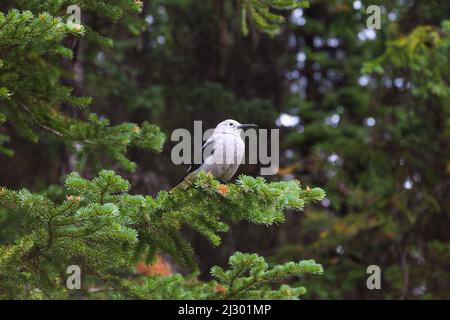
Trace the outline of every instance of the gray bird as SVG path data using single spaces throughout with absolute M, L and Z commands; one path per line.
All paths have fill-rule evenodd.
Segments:
M 229 119 L 218 124 L 210 138 L 205 143 L 202 148 L 203 158 L 202 164 L 194 164 L 190 166 L 185 176 L 182 180 L 175 188 L 184 188 L 191 184 L 194 179 L 200 171 L 210 172 L 214 177 L 222 182 L 227 182 L 235 174 L 245 155 L 245 144 L 241 136 L 241 131 L 250 128 L 256 128 L 259 126 L 252 124 L 241 124 L 235 120 Z

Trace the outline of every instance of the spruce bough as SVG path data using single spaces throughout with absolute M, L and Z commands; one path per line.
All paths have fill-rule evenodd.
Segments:
M 262 258 L 256 255 L 237 253 L 230 258 L 230 269 L 226 271 L 218 267 L 212 268 L 212 274 L 218 281 L 203 283 L 176 274 L 167 278 L 149 277 L 142 286 L 118 276 L 143 258 L 150 264 L 157 253 L 167 253 L 179 264 L 196 271 L 194 252 L 188 241 L 179 233 L 181 226 L 187 226 L 199 232 L 214 245 L 218 245 L 221 240 L 219 233 L 227 231 L 228 225 L 221 219 L 226 218 L 232 221 L 246 221 L 268 225 L 284 221 L 283 209 L 301 210 L 308 201 L 322 199 L 325 193 L 320 189 L 302 189 L 297 181 L 267 183 L 264 179 L 240 176 L 236 184 L 221 185 L 208 174 L 202 173 L 188 190 L 168 192 L 162 191 L 155 197 L 129 194 L 130 183 L 112 171 L 102 170 L 96 178 L 88 180 L 75 173 L 69 174 L 65 180 L 66 194 L 61 202 L 50 198 L 63 198 L 61 191 L 52 197 L 31 193 L 24 189 L 16 192 L 2 187 L 0 194 L 0 202 L 3 208 L 0 212 L 1 221 L 11 214 L 19 216 L 20 233 L 9 243 L 0 245 L 0 298 L 66 298 L 74 294 L 64 286 L 66 268 L 70 265 L 78 265 L 84 273 L 86 290 L 89 285 L 101 283 L 104 287 L 113 289 L 110 297 L 155 299 L 168 298 L 295 298 L 304 293 L 304 288 L 291 288 L 285 285 L 274 291 L 268 284 L 272 282 L 309 273 L 317 274 L 322 272 L 322 267 L 311 260 L 285 264 L 269 268 Z

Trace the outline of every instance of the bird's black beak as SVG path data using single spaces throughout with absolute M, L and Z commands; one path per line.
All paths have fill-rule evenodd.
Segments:
M 258 128 L 258 126 L 254 124 L 240 124 L 239 126 L 238 124 L 238 129 L 243 129 L 243 130 L 251 128 Z

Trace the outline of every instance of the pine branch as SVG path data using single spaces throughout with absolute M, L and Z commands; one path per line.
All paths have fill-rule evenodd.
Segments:
M 31 10 L 20 11 L 16 9 L 0 14 L 0 71 L 0 100 L 4 108 L 1 119 L 6 119 L 16 131 L 33 142 L 37 142 L 42 133 L 47 133 L 67 144 L 73 153 L 77 154 L 79 170 L 88 161 L 92 161 L 94 165 L 112 160 L 117 162 L 128 170 L 133 170 L 136 165 L 125 156 L 131 146 L 160 152 L 165 137 L 157 127 L 144 122 L 140 127 L 132 122 L 110 127 L 109 121 L 92 114 L 85 120 L 69 117 L 59 109 L 62 104 L 69 105 L 79 108 L 86 108 L 91 102 L 91 97 L 80 97 L 73 95 L 72 88 L 61 85 L 61 78 L 68 75 L 62 70 L 59 63 L 60 59 L 72 59 L 72 50 L 61 45 L 62 39 L 66 37 L 82 37 L 87 29 L 83 26 L 64 22 L 64 2 L 55 3 L 36 1 L 20 1 L 17 7 Z M 112 1 L 114 2 L 90 1 L 80 1 L 76 3 L 86 12 L 92 11 L 115 20 L 134 12 L 139 12 L 142 6 L 142 2 L 131 0 Z M 89 37 L 106 41 L 104 37 L 88 29 Z M 12 151 L 0 145 L 0 152 L 11 155 Z M 8 142 L 8 136 L 1 135 L 0 143 Z M 36 9 L 43 13 L 35 14 Z
M 273 36 L 279 33 L 282 25 L 285 21 L 285 17 L 281 14 L 274 11 L 273 9 L 278 10 L 291 10 L 297 8 L 305 8 L 309 6 L 309 1 L 287 0 L 240 0 L 239 3 L 240 12 L 241 32 L 246 36 L 249 32 L 247 22 L 248 21 L 252 22 L 256 27 L 259 30 Z
M 107 276 L 119 268 L 130 267 L 138 260 L 145 259 L 150 262 L 156 253 L 167 253 L 182 265 L 195 269 L 194 251 L 188 241 L 180 235 L 179 230 L 184 225 L 199 232 L 214 245 L 218 245 L 221 239 L 218 233 L 226 231 L 228 227 L 221 219 L 226 217 L 235 221 L 246 220 L 267 225 L 283 221 L 283 209 L 301 210 L 307 201 L 322 199 L 325 193 L 320 189 L 302 190 L 297 181 L 266 183 L 263 179 L 241 176 L 237 184 L 221 185 L 209 175 L 202 173 L 191 188 L 170 193 L 162 191 L 155 198 L 129 194 L 130 183 L 111 171 L 102 170 L 93 180 L 84 179 L 74 172 L 66 177 L 65 184 L 68 194 L 63 202 L 54 201 L 42 195 L 30 193 L 26 190 L 14 191 L 2 188 L 0 192 L 0 205 L 9 211 L 15 212 L 21 223 L 23 232 L 14 243 L 1 246 L 0 263 L 0 278 L 14 291 L 17 286 L 25 286 L 30 282 L 43 291 L 39 269 L 44 269 L 51 281 L 45 285 L 45 292 L 51 296 L 64 293 L 60 275 L 69 265 L 78 264 L 85 270 L 94 270 Z M 272 276 L 279 278 L 307 271 L 308 265 L 287 265 L 280 269 L 275 268 L 256 282 L 243 281 L 244 274 L 257 271 L 250 266 L 254 263 L 261 267 L 260 259 L 251 256 L 234 268 L 234 281 L 230 275 L 222 279 L 233 296 L 242 291 L 247 291 L 254 296 L 253 288 L 270 280 Z M 234 267 L 234 259 L 229 261 Z M 237 272 L 241 266 L 243 272 Z
M 210 271 L 216 280 L 207 282 L 201 282 L 197 280 L 197 273 L 187 277 L 183 277 L 179 274 L 174 274 L 167 277 L 158 277 L 154 276 L 146 278 L 141 286 L 129 281 L 124 285 L 122 282 L 122 288 L 115 287 L 116 297 L 123 299 L 130 295 L 139 299 L 193 299 L 197 300 L 206 299 L 289 299 L 297 299 L 306 293 L 305 287 L 291 287 L 285 284 L 274 289 L 274 285 L 291 278 L 322 274 L 324 268 L 312 260 L 306 260 L 295 263 L 289 263 L 269 268 L 263 258 L 255 254 L 244 254 L 237 251 L 229 260 L 229 270 L 225 270 L 215 265 Z
M 380 56 L 372 61 L 364 63 L 362 70 L 363 73 L 367 73 L 386 74 L 385 69 L 389 72 L 394 72 L 396 76 L 401 76 L 403 72 L 407 71 L 410 75 L 411 80 L 412 94 L 425 99 L 431 96 L 439 97 L 443 101 L 447 101 L 450 96 L 450 90 L 449 86 L 450 80 L 448 73 L 442 70 L 448 70 L 448 52 L 450 45 L 450 21 L 444 21 L 440 29 L 432 26 L 419 26 L 406 36 L 389 42 L 385 52 Z

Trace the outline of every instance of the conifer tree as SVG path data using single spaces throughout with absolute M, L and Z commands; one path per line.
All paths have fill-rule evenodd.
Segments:
M 261 0 L 240 0 L 239 4 L 241 19 L 241 30 L 245 36 L 249 33 L 247 20 L 250 19 L 258 29 L 270 35 L 275 35 L 279 32 L 282 25 L 285 21 L 285 18 L 281 15 L 273 12 L 273 9 L 282 10 L 290 10 L 298 8 L 305 8 L 309 6 L 308 1 L 288 0 L 271 0 L 267 1 Z
M 298 107 L 289 112 L 301 118 L 298 127 L 288 128 L 291 132 L 286 138 L 286 145 L 297 154 L 289 159 L 295 173 L 304 176 L 307 183 L 326 183 L 327 197 L 324 208 L 304 217 L 299 224 L 303 231 L 298 240 L 278 251 L 272 261 L 282 261 L 298 255 L 312 255 L 328 266 L 326 276 L 320 279 L 309 278 L 306 286 L 315 288 L 313 298 L 353 298 L 408 299 L 449 298 L 448 251 L 450 238 L 445 230 L 449 223 L 448 213 L 449 135 L 449 43 L 450 37 L 448 19 L 449 4 L 432 1 L 378 1 L 381 10 L 381 29 L 369 30 L 366 23 L 370 1 L 337 2 L 317 1 L 312 6 L 291 19 L 286 38 L 296 38 L 289 79 L 295 90 L 290 96 L 290 103 Z M 365 290 L 366 267 L 376 263 L 383 271 L 382 290 Z M 312 164 L 307 167 L 293 165 L 305 158 Z M 299 127 L 303 130 L 300 136 L 297 131 Z
M 3 106 L 0 118 L 2 122 L 7 121 L 22 135 L 33 142 L 37 142 L 41 133 L 47 133 L 64 142 L 78 155 L 80 167 L 90 157 L 98 157 L 99 153 L 105 154 L 129 170 L 136 166 L 124 155 L 130 146 L 153 150 L 161 150 L 163 137 L 158 128 L 145 122 L 140 127 L 132 123 L 127 123 L 111 126 L 108 120 L 101 118 L 94 114 L 89 114 L 85 120 L 76 119 L 65 114 L 63 107 L 86 108 L 91 101 L 91 97 L 80 97 L 72 94 L 73 88 L 61 84 L 61 78 L 74 77 L 62 68 L 62 59 L 73 59 L 73 51 L 61 43 L 64 37 L 80 37 L 86 34 L 86 39 L 105 45 L 112 45 L 112 40 L 102 36 L 84 26 L 67 22 L 66 3 L 51 1 L 18 1 L 16 7 L 0 14 L 0 50 L 2 54 L 0 62 L 1 73 L 0 80 L 0 97 Z M 131 1 L 114 1 L 109 4 L 104 2 L 82 1 L 79 4 L 83 12 L 93 11 L 114 21 L 127 14 L 140 11 L 142 3 Z M 12 151 L 8 149 L 10 156 Z
M 306 292 L 305 287 L 284 285 L 275 288 L 271 283 L 308 274 L 322 274 L 322 266 L 311 259 L 270 266 L 258 255 L 237 252 L 229 258 L 229 270 L 215 266 L 210 272 L 216 280 L 201 283 L 196 277 L 195 251 L 179 230 L 185 226 L 194 230 L 216 247 L 221 243 L 220 233 L 228 231 L 227 221 L 247 221 L 258 224 L 267 225 L 284 222 L 284 209 L 302 210 L 308 202 L 324 199 L 324 192 L 318 188 L 302 187 L 298 181 L 268 182 L 261 178 L 242 176 L 234 183 L 223 185 L 207 174 L 201 174 L 187 190 L 161 191 L 155 197 L 130 193 L 130 183 L 112 170 L 101 170 L 94 179 L 86 179 L 74 171 L 64 178 L 64 188 L 53 186 L 42 192 L 30 192 L 26 188 L 16 191 L 3 186 L 0 190 L 0 299 L 44 299 L 90 297 L 156 299 L 241 299 L 252 298 L 295 299 Z M 69 151 L 77 155 L 79 171 L 87 165 L 98 167 L 114 162 L 131 171 L 137 167 L 127 156 L 128 148 L 135 147 L 158 152 L 162 149 L 164 135 L 157 126 L 145 122 L 141 124 L 127 123 L 113 125 L 104 117 L 87 111 L 92 98 L 74 94 L 72 85 L 63 84 L 76 81 L 77 74 L 64 66 L 64 61 L 76 60 L 74 47 L 84 40 L 106 48 L 114 45 L 112 39 L 91 29 L 87 24 L 67 23 L 66 1 L 8 1 L 2 5 L 0 17 L 0 125 L 6 124 L 34 144 L 47 135 L 64 143 Z M 131 32 L 140 33 L 142 25 L 133 15 L 141 11 L 143 3 L 135 0 L 91 1 L 73 1 L 86 13 L 114 22 L 125 21 Z M 296 1 L 244 1 L 236 14 L 243 16 L 242 33 L 247 33 L 245 18 L 247 9 L 257 28 L 270 34 L 277 32 L 282 16 L 269 12 L 269 8 L 290 9 L 298 5 Z M 159 253 L 168 254 L 181 266 L 194 273 L 190 276 L 148 277 L 142 281 L 129 280 L 134 265 L 143 259 L 150 264 Z M 80 266 L 83 277 L 83 291 L 71 291 L 65 284 L 69 265 Z M 13 156 L 13 151 L 5 144 L 9 138 L 3 133 L 0 137 L 0 151 L 5 156 Z M 71 113 L 68 108 L 83 109 L 81 113 Z
M 2 298 L 61 298 L 70 293 L 64 285 L 65 271 L 69 265 L 78 265 L 92 284 L 100 281 L 115 290 L 111 293 L 122 297 L 161 298 L 165 297 L 180 298 L 196 297 L 200 293 L 189 292 L 189 283 L 183 284 L 184 280 L 177 275 L 165 280 L 151 278 L 142 289 L 120 278 L 117 274 L 121 268 L 129 268 L 142 259 L 151 264 L 157 253 L 168 253 L 176 262 L 192 271 L 196 269 L 193 250 L 188 241 L 179 234 L 180 228 L 187 226 L 195 230 L 216 246 L 220 244 L 221 239 L 218 233 L 227 231 L 228 225 L 220 219 L 225 217 L 233 221 L 245 220 L 266 225 L 282 222 L 284 218 L 283 210 L 287 208 L 301 210 L 308 201 L 322 199 L 324 195 L 321 189 L 301 189 L 297 182 L 266 183 L 263 179 L 241 176 L 236 184 L 220 185 L 209 174 L 201 174 L 194 186 L 185 191 L 161 192 L 155 197 L 128 194 L 130 184 L 112 171 L 103 170 L 93 180 L 87 180 L 74 173 L 67 176 L 65 182 L 65 198 L 60 203 L 40 194 L 33 194 L 26 190 L 15 191 L 1 188 L 0 199 L 3 208 L 2 215 L 19 215 L 19 231 L 16 224 L 4 232 L 11 232 L 15 239 L 13 243 L 2 245 L 0 253 L 0 277 L 2 285 Z M 295 297 L 305 292 L 304 288 L 292 288 L 285 286 L 273 291 L 264 286 L 269 282 L 310 273 L 322 273 L 322 267 L 312 260 L 290 263 L 269 269 L 263 259 L 257 256 L 236 253 L 230 260 L 231 270 L 226 272 L 217 266 L 211 272 L 227 290 L 226 297 L 245 298 Z M 150 290 L 155 282 L 169 284 L 160 292 Z M 170 285 L 173 281 L 180 285 L 180 289 L 170 290 L 175 284 Z M 214 298 L 214 292 L 208 292 L 204 298 Z M 127 292 L 140 292 L 127 297 Z M 192 290 L 196 288 L 205 285 L 197 283 Z

